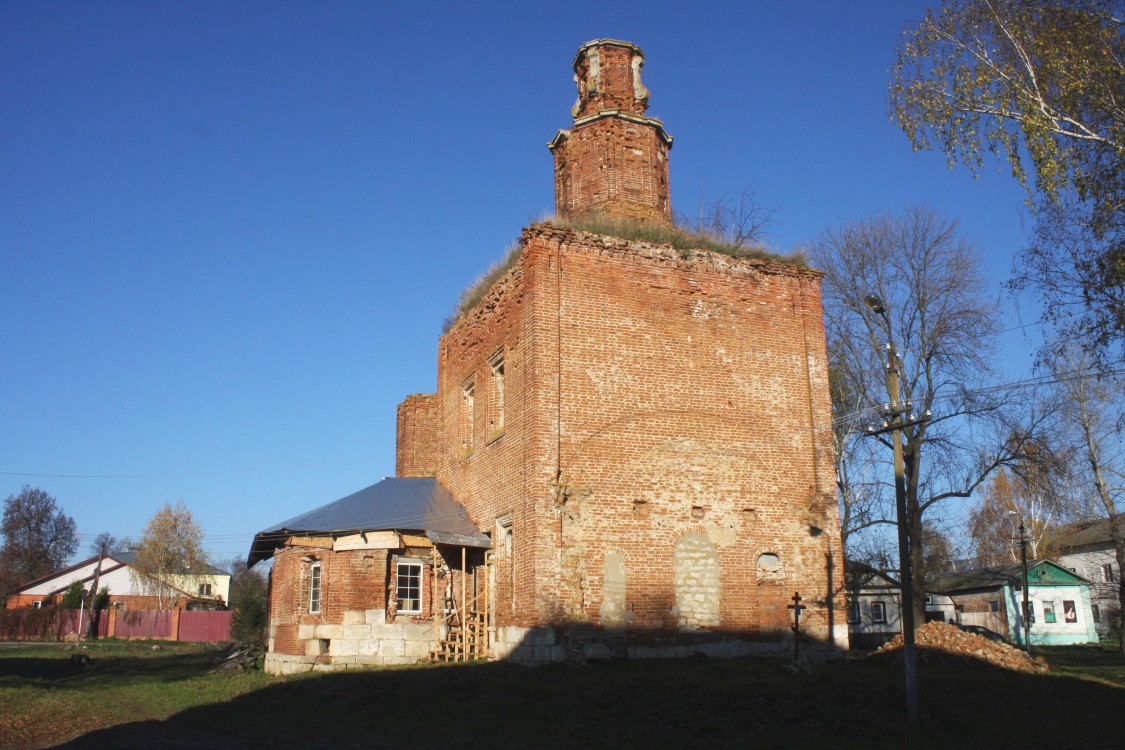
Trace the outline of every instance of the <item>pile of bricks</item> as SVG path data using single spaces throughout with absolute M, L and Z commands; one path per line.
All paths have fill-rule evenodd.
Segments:
M 915 630 L 915 640 L 920 661 L 935 663 L 945 662 L 964 663 L 970 660 L 980 661 L 1007 669 L 1028 672 L 1045 672 L 1049 669 L 1045 661 L 1032 658 L 1024 651 L 1003 642 L 994 641 L 980 635 L 966 632 L 951 624 L 940 622 L 928 622 Z M 873 653 L 871 658 L 889 658 L 900 659 L 904 639 L 900 634 Z

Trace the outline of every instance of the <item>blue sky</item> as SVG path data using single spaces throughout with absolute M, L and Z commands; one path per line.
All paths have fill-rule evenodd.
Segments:
M 208 533 L 207 546 L 215 558 L 245 555 L 254 532 L 394 474 L 395 405 L 407 394 L 434 390 L 437 337 L 461 290 L 501 255 L 524 225 L 553 209 L 552 163 L 545 143 L 568 122 L 575 94 L 570 66 L 578 46 L 596 37 L 632 40 L 645 51 L 650 110 L 676 138 L 670 161 L 673 204 L 690 212 L 702 191 L 712 196 L 752 186 L 761 204 L 778 209 L 768 240 L 781 253 L 801 248 L 829 226 L 922 201 L 960 220 L 963 233 L 978 243 L 997 295 L 1030 228 L 1021 191 L 1002 164 L 991 163 L 978 180 L 932 153 L 916 154 L 886 114 L 888 72 L 904 23 L 921 18 L 926 2 L 888 2 L 684 3 L 69 2 L 0 4 L 0 301 L 0 498 L 28 484 L 49 491 L 77 522 L 84 547 L 100 531 L 135 537 L 162 503 L 183 499 Z M 1011 334 L 1003 350 L 1006 371 L 1018 376 L 1030 364 L 1033 328 Z M 1011 327 L 1035 319 L 1026 307 Z

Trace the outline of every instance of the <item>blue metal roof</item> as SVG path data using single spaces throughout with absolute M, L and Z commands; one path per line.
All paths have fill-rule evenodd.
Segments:
M 290 535 L 337 535 L 367 531 L 391 530 L 421 532 L 435 543 L 488 548 L 492 543 L 476 526 L 463 506 L 458 503 L 444 486 L 434 478 L 387 478 L 372 486 L 272 526 L 255 535 L 248 561 L 252 565 L 269 557 Z

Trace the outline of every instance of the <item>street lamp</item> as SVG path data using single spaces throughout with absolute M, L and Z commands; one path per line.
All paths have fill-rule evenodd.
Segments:
M 907 527 L 905 478 L 902 429 L 907 423 L 901 418 L 911 407 L 900 402 L 898 356 L 892 338 L 891 322 L 882 299 L 875 294 L 867 294 L 864 301 L 870 310 L 884 319 L 887 331 L 887 357 L 885 365 L 885 382 L 890 402 L 880 410 L 885 421 L 883 430 L 869 430 L 870 435 L 891 431 L 894 462 L 897 526 L 899 547 L 899 567 L 902 605 L 901 617 L 903 625 L 903 657 L 908 721 L 916 721 L 919 715 L 916 653 L 914 627 L 913 594 L 909 532 Z

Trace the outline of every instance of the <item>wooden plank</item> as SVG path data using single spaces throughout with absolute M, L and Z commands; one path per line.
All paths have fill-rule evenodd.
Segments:
M 343 536 L 336 539 L 333 544 L 333 549 L 337 551 L 352 550 L 399 549 L 403 546 L 402 541 L 397 533 L 393 531 L 372 531 Z
M 403 547 L 417 547 L 430 548 L 433 546 L 431 541 L 425 536 L 402 534 L 401 537 Z
M 461 552 L 461 644 L 462 661 L 466 659 L 468 630 L 467 616 L 466 587 L 467 582 L 466 577 L 466 548 L 462 547 Z
M 433 616 L 434 643 L 439 649 L 441 644 L 440 623 L 441 612 L 444 607 L 437 600 L 439 581 L 438 577 L 439 559 L 436 547 L 432 550 L 430 604 Z
M 328 536 L 318 537 L 292 536 L 286 542 L 287 546 L 306 547 L 331 548 L 333 543 L 332 537 Z

